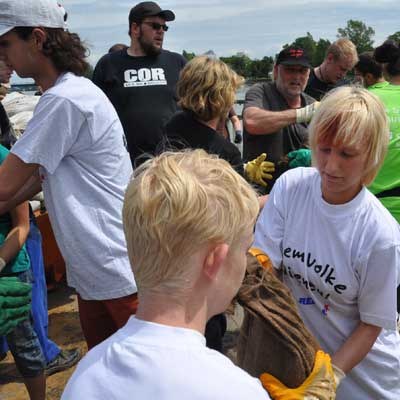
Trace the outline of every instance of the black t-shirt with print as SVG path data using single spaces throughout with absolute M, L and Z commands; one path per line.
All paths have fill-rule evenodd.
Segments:
M 115 107 L 123 126 L 131 159 L 134 164 L 137 157 L 144 153 L 154 153 L 155 148 L 162 138 L 163 126 L 177 110 L 176 86 L 180 72 L 186 62 L 182 55 L 164 50 L 156 56 L 133 57 L 127 54 L 126 49 L 103 56 L 95 67 L 92 81 L 103 90 Z

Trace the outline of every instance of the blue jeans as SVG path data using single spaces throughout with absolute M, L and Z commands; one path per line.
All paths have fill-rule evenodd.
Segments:
M 45 366 L 45 362 L 38 338 L 33 328 L 33 324 L 32 315 L 28 319 L 18 324 L 10 333 L 6 335 L 6 341 L 13 356 L 17 367 L 19 371 L 24 378 L 33 378 L 38 376 L 43 373 Z M 13 275 L 19 278 L 22 282 L 31 283 L 32 281 L 32 277 L 31 270 L 27 270 Z

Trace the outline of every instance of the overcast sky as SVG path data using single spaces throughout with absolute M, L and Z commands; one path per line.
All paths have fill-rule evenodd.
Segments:
M 171 29 L 165 34 L 164 48 L 181 53 L 183 49 L 199 54 L 211 49 L 219 56 L 227 56 L 243 51 L 252 58 L 261 58 L 266 55 L 272 56 L 280 50 L 283 44 L 291 42 L 298 37 L 306 35 L 308 30 L 317 41 L 321 37 L 334 41 L 336 37 L 338 27 L 344 27 L 349 19 L 356 19 L 364 22 L 375 30 L 375 43 L 380 44 L 389 35 L 400 30 L 399 15 L 399 0 L 222 0 L 167 0 L 158 2 L 163 9 L 171 9 L 176 13 L 176 20 L 169 23 Z M 128 11 L 137 3 L 124 0 L 59 0 L 69 13 L 68 23 L 70 31 L 77 32 L 90 48 L 90 63 L 95 64 L 99 57 L 105 53 L 110 46 L 118 42 L 129 44 L 128 27 Z

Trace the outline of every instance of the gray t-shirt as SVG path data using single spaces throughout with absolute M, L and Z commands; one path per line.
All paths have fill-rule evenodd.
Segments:
M 285 170 L 285 168 L 280 168 L 281 159 L 289 152 L 300 148 L 304 148 L 308 140 L 308 135 L 307 124 L 303 124 L 296 123 L 287 126 L 273 133 L 262 135 L 251 135 L 244 128 L 243 157 L 245 161 L 250 161 L 257 157 L 262 153 L 267 153 L 267 159 L 275 163 L 276 170 L 274 174 L 274 182 Z M 255 107 L 271 111 L 282 111 L 290 108 L 284 97 L 280 93 L 277 89 L 275 83 L 268 82 L 254 84 L 247 92 L 245 99 L 244 110 L 249 107 Z M 314 102 L 313 98 L 302 92 L 301 97 L 301 103 L 303 107 Z
M 68 283 L 86 300 L 98 300 L 122 297 L 136 292 L 136 286 L 128 258 L 121 216 L 124 193 L 132 172 L 129 155 L 124 145 L 123 130 L 115 110 L 103 92 L 87 79 L 69 73 L 60 76 L 54 86 L 43 94 L 26 129 L 25 133 L 12 149 L 12 153 L 19 157 L 23 162 L 39 164 L 46 206 L 56 239 L 66 263 Z

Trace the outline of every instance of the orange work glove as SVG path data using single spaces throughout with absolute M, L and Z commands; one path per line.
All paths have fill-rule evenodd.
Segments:
M 248 250 L 248 251 L 252 256 L 256 257 L 256 258 L 261 265 L 261 266 L 270 271 L 274 269 L 273 268 L 270 258 L 260 249 L 255 247 L 253 247 Z

